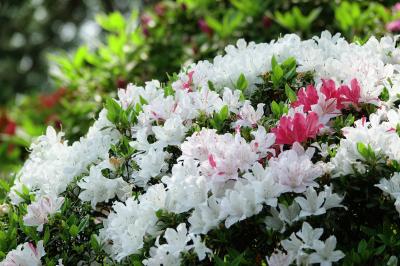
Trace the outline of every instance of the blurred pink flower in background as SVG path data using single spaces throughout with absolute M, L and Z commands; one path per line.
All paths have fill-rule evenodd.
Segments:
M 263 16 L 262 21 L 263 27 L 266 29 L 270 28 L 270 27 L 272 24 L 272 20 L 271 18 L 267 16 Z
M 387 30 L 392 32 L 396 32 L 400 31 L 400 20 L 395 20 L 397 21 L 393 21 L 387 24 L 386 23 L 386 28 Z
M 213 33 L 212 29 L 209 26 L 206 21 L 202 18 L 198 20 L 198 25 L 201 31 L 205 33 L 209 36 L 211 36 Z

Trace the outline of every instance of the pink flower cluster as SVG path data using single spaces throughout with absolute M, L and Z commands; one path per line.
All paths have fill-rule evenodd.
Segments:
M 330 119 L 340 114 L 342 110 L 351 106 L 356 107 L 360 104 L 360 95 L 361 89 L 356 79 L 350 81 L 350 87 L 346 85 L 336 87 L 334 80 L 322 80 L 322 86 L 318 89 L 312 85 L 309 85 L 305 88 L 300 89 L 297 94 L 297 100 L 291 104 L 294 115 L 288 115 L 281 117 L 277 127 L 271 130 L 276 136 L 276 144 L 292 144 L 295 142 L 303 142 L 309 139 L 315 138 L 321 128 L 327 125 Z

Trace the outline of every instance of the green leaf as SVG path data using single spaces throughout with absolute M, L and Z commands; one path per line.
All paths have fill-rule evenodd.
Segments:
M 244 75 L 245 74 L 240 74 L 240 75 L 236 82 L 236 89 L 243 91 L 248 87 L 248 83 Z
M 382 245 L 380 246 L 376 249 L 374 254 L 377 255 L 379 255 L 383 253 L 383 252 L 386 248 L 386 246 L 384 245 Z
M 85 58 L 88 52 L 88 47 L 84 45 L 84 46 L 79 47 L 74 56 L 73 60 L 74 68 L 78 69 L 82 67 L 85 60 Z
M 76 237 L 79 233 L 79 230 L 78 225 L 77 227 L 74 223 L 69 229 L 69 232 L 72 237 Z
M 227 105 L 224 105 L 221 109 L 219 113 L 219 117 L 221 121 L 225 121 L 228 118 L 229 114 L 229 110 Z
M 82 232 L 87 225 L 89 224 L 89 217 L 91 216 L 87 215 L 86 215 L 84 219 L 79 223 L 78 228 L 78 233 Z
M 273 55 L 271 61 L 271 69 L 274 69 L 277 65 L 278 67 L 278 63 L 276 59 L 275 55 Z
M 285 84 L 285 93 L 288 98 L 290 101 L 291 102 L 295 102 L 297 98 L 296 93 L 290 88 L 288 84 Z
M 234 259 L 230 264 L 232 266 L 237 266 L 241 265 L 243 259 L 244 253 L 241 254 Z
M 279 82 L 283 76 L 283 70 L 281 66 L 278 65 L 272 69 L 273 73 L 274 76 L 277 81 Z
M 216 90 L 214 85 L 212 81 L 209 80 L 208 82 L 208 86 L 211 91 L 215 91 Z
M 216 266 L 226 266 L 230 265 L 226 262 L 225 263 L 225 259 L 226 258 L 222 259 L 217 256 L 214 257 L 214 262 Z
M 143 105 L 147 105 L 148 103 L 146 99 L 144 99 L 141 95 L 139 96 L 140 100 L 140 104 Z
M 113 12 L 112 14 L 106 15 L 102 14 L 98 15 L 95 16 L 96 21 L 100 26 L 106 30 L 113 32 L 117 32 L 115 33 L 121 32 L 125 29 L 126 23 L 124 18 L 121 13 L 117 12 Z
M 278 116 L 280 113 L 280 108 L 277 102 L 273 101 L 272 100 L 271 107 L 271 112 L 274 114 Z
M 109 121 L 114 123 L 117 122 L 119 116 L 122 110 L 122 108 L 114 99 L 110 98 L 109 97 L 106 101 L 105 107 L 107 110 L 107 117 L 109 120 Z
M 98 251 L 101 249 L 101 246 L 98 240 L 97 241 L 97 236 L 94 234 L 92 234 L 90 238 L 90 243 L 93 250 Z
M 165 86 L 164 89 L 164 96 L 167 97 L 171 95 L 174 95 L 175 91 L 173 89 L 171 85 L 167 85 L 169 86 Z
M 208 26 L 220 35 L 222 35 L 222 31 L 223 27 L 221 23 L 216 19 L 213 17 L 209 15 L 208 14 L 205 18 L 205 20 Z
M 363 240 L 359 242 L 357 251 L 358 251 L 359 254 L 364 254 L 365 250 L 366 252 L 367 247 L 367 243 L 363 238 Z
M 385 87 L 384 88 L 382 92 L 379 97 L 382 101 L 388 101 L 390 97 L 388 89 Z
M 368 150 L 365 144 L 361 142 L 358 142 L 357 145 L 357 149 L 361 156 L 365 158 L 366 160 L 368 157 Z
M 5 179 L 0 179 L 0 187 L 5 190 L 6 193 L 7 191 L 7 194 L 10 190 L 10 186 L 7 181 L 3 180 Z
M 50 238 L 50 231 L 49 227 L 46 226 L 46 227 L 43 238 L 43 239 L 44 244 L 45 246 Z

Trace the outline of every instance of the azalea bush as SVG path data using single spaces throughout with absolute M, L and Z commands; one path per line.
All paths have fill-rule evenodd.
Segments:
M 400 54 L 393 37 L 371 38 L 364 44 L 349 43 L 338 34 L 325 33 L 305 41 L 293 33 L 270 43 L 247 43 L 243 40 L 226 47 L 224 55 L 194 64 L 169 77 L 167 82 L 149 81 L 143 86 L 130 84 L 124 89 L 120 89 L 116 98 L 108 98 L 96 121 L 85 136 L 70 144 L 65 138 L 64 132 L 51 127 L 31 145 L 31 154 L 11 185 L 4 181 L 0 182 L 5 199 L 0 207 L 0 255 L 4 265 L 69 265 L 97 263 L 107 265 L 304 265 L 314 264 L 373 265 L 381 264 L 396 265 L 400 251 L 399 225 L 400 199 L 399 127 L 400 115 L 398 108 L 400 88 L 399 70 Z
M 76 141 L 85 133 L 100 110 L 106 97 L 115 97 L 118 88 L 125 88 L 128 82 L 132 82 L 143 85 L 144 81 L 154 79 L 164 82 L 168 81 L 167 73 L 179 72 L 181 66 L 188 66 L 193 62 L 211 58 L 222 52 L 224 47 L 240 38 L 260 42 L 267 42 L 285 33 L 294 32 L 305 38 L 311 38 L 315 33 L 327 29 L 333 32 L 341 32 L 348 40 L 357 40 L 363 44 L 371 35 L 380 36 L 387 32 L 385 25 L 391 21 L 388 31 L 396 31 L 398 8 L 376 2 L 343 2 L 333 4 L 329 1 L 303 1 L 294 5 L 291 1 L 252 1 L 242 0 L 220 1 L 202 1 L 183 0 L 179 1 L 160 1 L 144 6 L 140 12 L 132 11 L 130 15 L 114 12 L 95 16 L 96 21 L 102 32 L 95 41 L 85 43 L 75 50 L 54 52 L 48 57 L 51 63 L 50 74 L 53 91 L 36 94 L 19 95 L 15 100 L 9 100 L 2 115 L 16 128 L 10 134 L 1 130 L 0 139 L 0 175 L 7 177 L 9 173 L 18 169 L 27 155 L 26 151 L 34 138 L 44 133 L 47 125 L 63 128 L 67 140 Z

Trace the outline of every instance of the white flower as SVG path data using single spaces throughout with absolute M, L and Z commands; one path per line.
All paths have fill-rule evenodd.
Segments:
M 278 204 L 279 208 L 279 213 L 276 208 L 272 208 L 271 211 L 272 216 L 268 216 L 265 218 L 265 222 L 268 228 L 273 228 L 271 229 L 277 230 L 281 232 L 284 232 L 286 228 L 286 224 L 290 226 L 291 225 L 296 221 L 299 219 L 300 209 L 299 205 L 295 200 L 291 205 L 287 207 L 286 205 L 282 204 Z
M 346 209 L 346 207 L 340 204 L 343 200 L 344 197 L 341 197 L 341 196 L 337 194 L 332 192 L 332 185 L 329 186 L 325 185 L 324 188 L 324 193 L 325 201 L 323 207 L 327 210 L 331 209 L 332 208 L 342 207 Z
M 203 203 L 196 207 L 192 213 L 188 220 L 191 225 L 190 230 L 191 233 L 205 234 L 209 231 L 217 227 L 221 221 L 220 214 L 221 211 L 217 199 L 213 196 L 208 199 L 207 203 Z
M 315 142 L 310 145 L 320 150 L 318 154 L 324 159 L 329 156 L 329 152 L 337 146 L 336 144 L 332 144 L 330 145 L 327 143 L 323 143 L 319 144 L 318 142 Z
M 267 262 L 269 266 L 288 266 L 292 263 L 294 259 L 292 254 L 290 253 L 288 253 L 286 254 L 279 250 L 273 252 L 270 257 L 266 257 Z
M 167 251 L 171 254 L 178 257 L 180 253 L 181 252 L 185 249 L 186 245 L 190 240 L 190 238 L 187 234 L 186 224 L 182 223 L 183 224 L 179 224 L 176 230 L 169 228 L 167 228 L 164 234 L 164 237 L 168 244 L 167 247 Z
M 45 195 L 58 195 L 64 192 L 69 184 L 75 177 L 87 173 L 89 165 L 100 162 L 109 157 L 108 152 L 112 144 L 115 144 L 119 139 L 120 135 L 113 124 L 107 119 L 107 112 L 105 109 L 100 112 L 98 119 L 89 130 L 86 136 L 69 146 L 67 141 L 62 140 L 63 133 L 56 133 L 54 129 L 49 127 L 45 136 L 39 137 L 37 141 L 31 146 L 32 152 L 29 159 L 25 163 L 19 173 L 14 186 L 9 190 L 11 191 L 9 195 L 12 200 L 13 204 L 19 204 L 22 200 L 15 191 L 21 192 L 24 185 L 38 197 Z
M 207 255 L 208 254 L 212 254 L 212 251 L 208 248 L 206 246 L 201 240 L 201 237 L 197 235 L 191 235 L 191 240 L 193 241 L 193 245 L 189 246 L 192 247 L 193 247 L 194 251 L 197 255 L 199 260 L 201 261 L 205 259 Z
M 340 144 L 335 157 L 331 160 L 334 166 L 334 172 L 336 176 L 342 175 L 353 174 L 355 168 L 358 173 L 363 173 L 366 171 L 365 160 L 359 152 L 357 147 L 358 143 L 363 143 L 366 147 L 370 146 L 374 152 L 379 162 L 384 162 L 385 157 L 394 160 L 400 160 L 400 138 L 395 129 L 399 121 L 396 121 L 396 114 L 392 113 L 389 114 L 384 108 L 370 115 L 368 123 L 365 118 L 355 121 L 355 127 L 346 127 L 342 129 L 345 139 L 341 139 Z
M 99 236 L 102 242 L 106 245 L 105 248 L 113 258 L 119 261 L 129 255 L 138 253 L 143 246 L 144 242 L 143 238 L 147 235 L 154 236 L 158 236 L 158 230 L 156 226 L 157 220 L 156 211 L 165 208 L 165 203 L 166 193 L 163 184 L 160 184 L 149 187 L 146 193 L 140 196 L 138 200 L 136 200 L 129 198 L 123 203 L 118 202 L 114 203 L 113 210 L 108 217 L 103 223 L 104 228 L 100 230 Z M 110 240 L 113 244 L 110 246 Z
M 164 95 L 160 93 L 157 98 L 156 98 L 151 101 L 146 105 L 143 106 L 143 113 L 140 114 L 138 118 L 139 120 L 143 120 L 142 123 L 145 124 L 149 124 L 153 121 L 164 121 L 169 118 L 173 115 L 176 108 L 176 102 L 175 100 L 172 96 L 164 97 Z
M 57 212 L 61 207 L 64 202 L 64 198 L 62 197 L 48 196 L 44 196 L 27 206 L 27 214 L 23 218 L 24 224 L 28 226 L 38 226 L 37 230 L 42 232 L 43 225 L 47 223 L 49 217 Z
M 169 154 L 160 148 L 155 148 L 151 147 L 148 151 L 144 153 L 137 153 L 133 159 L 139 167 L 141 169 L 138 171 L 133 173 L 132 176 L 134 183 L 139 186 L 144 187 L 146 186 L 148 181 L 153 177 L 155 177 L 159 175 L 165 170 L 168 165 L 165 161 Z
M 166 176 L 162 178 L 162 182 L 167 185 L 168 192 L 166 202 L 167 200 L 167 208 L 172 211 L 176 213 L 182 213 L 188 211 L 202 203 L 207 201 L 208 193 L 209 189 L 207 185 L 207 181 L 205 177 L 198 175 L 187 175 L 180 169 L 183 167 L 174 167 L 173 171 L 173 175 L 170 177 Z
M 400 173 L 395 173 L 389 180 L 385 179 L 381 179 L 379 183 L 380 184 L 374 185 L 379 188 L 384 192 L 396 198 L 400 197 Z
M 273 178 L 270 173 L 269 168 L 264 168 L 258 162 L 253 165 L 251 174 L 249 173 L 244 174 L 243 177 L 248 180 L 250 186 L 254 189 L 255 195 L 255 199 L 256 203 L 260 203 L 268 205 L 276 208 L 277 203 L 277 199 L 285 190 L 284 186 L 277 183 Z
M 174 255 L 170 253 L 169 254 L 167 248 L 166 250 L 166 245 L 163 245 L 159 246 L 158 242 L 158 238 L 157 240 L 156 247 L 151 247 L 150 250 L 150 258 L 148 258 L 142 261 L 143 265 L 150 266 L 180 266 L 181 264 L 181 260 L 179 256 L 174 256 Z
M 192 234 L 188 234 L 185 223 L 180 223 L 176 229 L 167 228 L 164 234 L 164 237 L 167 243 L 160 245 L 159 242 L 160 237 L 157 237 L 156 241 L 156 245 L 150 249 L 151 258 L 147 259 L 143 261 L 144 265 L 180 265 L 181 261 L 180 254 L 183 252 L 191 250 L 193 248 L 195 253 L 197 253 L 199 260 L 203 260 L 210 251 L 204 244 L 198 236 Z M 187 243 L 193 240 L 193 245 Z
M 332 262 L 336 262 L 343 258 L 345 256 L 343 252 L 339 250 L 335 251 L 336 245 L 336 240 L 335 236 L 331 236 L 323 242 L 319 240 L 314 241 L 313 248 L 316 252 L 312 253 L 309 258 L 310 263 L 320 263 L 320 265 L 324 266 L 328 266 L 332 265 Z
M 303 222 L 301 231 L 297 232 L 296 235 L 304 242 L 304 246 L 307 247 L 312 247 L 314 241 L 319 239 L 322 235 L 323 234 L 323 230 L 322 228 L 318 228 L 314 229 L 306 222 Z
M 274 180 L 283 186 L 284 186 L 286 191 L 292 191 L 298 193 L 304 192 L 308 186 L 319 186 L 314 180 L 323 174 L 323 170 L 319 165 L 315 164 L 311 161 L 311 158 L 314 153 L 314 149 L 310 148 L 305 152 L 299 143 L 294 143 L 292 149 L 283 152 L 276 158 L 271 158 L 269 161 L 269 169 Z
M 301 209 L 299 216 L 300 217 L 304 217 L 313 215 L 317 216 L 323 214 L 327 211 L 326 210 L 323 206 L 323 204 L 325 200 L 325 194 L 326 193 L 322 192 L 318 194 L 317 193 L 312 187 L 308 187 L 305 193 L 306 198 L 301 197 L 297 197 L 296 196 L 295 201 L 300 205 Z
M 254 127 L 264 114 L 264 105 L 266 104 L 260 103 L 257 106 L 257 110 L 254 109 L 251 105 L 249 101 L 245 101 L 238 114 L 238 119 L 233 126 L 238 127 Z
M 376 187 L 380 188 L 383 192 L 389 194 L 392 198 L 396 199 L 394 204 L 397 211 L 400 215 L 400 173 L 395 173 L 389 180 L 385 179 L 381 179 L 379 184 L 375 185 Z
M 154 81 L 146 82 L 145 88 L 133 85 L 134 84 L 128 84 L 127 88 L 125 89 L 119 89 L 118 91 L 118 95 L 119 101 L 123 109 L 127 109 L 129 105 L 130 106 L 135 106 L 137 103 L 141 103 L 141 98 L 146 100 L 148 102 L 152 101 L 155 98 L 159 95 L 160 83 L 160 82 L 156 80 L 152 80 Z
M 156 126 L 152 127 L 152 131 L 153 131 L 157 139 L 158 140 L 164 145 L 162 146 L 173 145 L 179 145 L 184 138 L 187 130 L 183 123 L 182 119 L 178 116 L 174 116 L 170 118 L 169 118 L 165 121 L 163 126 Z
M 254 137 L 254 141 L 253 139 L 250 144 L 254 152 L 258 153 L 259 154 L 259 158 L 265 158 L 269 152 L 274 156 L 275 154 L 275 150 L 270 147 L 275 143 L 275 138 L 276 138 L 275 134 L 271 133 L 266 133 L 266 131 L 264 127 L 263 126 L 259 126 L 256 131 L 252 131 L 251 133 Z
M 152 146 L 153 145 L 148 142 L 148 136 L 150 135 L 149 133 L 150 131 L 148 127 L 143 127 L 137 130 L 138 131 L 133 132 L 134 137 L 136 138 L 135 140 L 130 142 L 129 145 L 139 151 L 148 151 Z
M 319 240 L 323 233 L 323 229 L 319 228 L 313 229 L 307 222 L 303 222 L 301 230 L 296 233 L 297 234 L 292 233 L 289 240 L 283 240 L 281 243 L 284 249 L 289 253 L 293 254 L 296 259 L 297 264 L 305 263 L 308 259 L 309 254 L 305 252 L 304 249 L 308 249 L 312 248 L 315 240 Z
M 258 159 L 257 154 L 252 149 L 250 145 L 240 136 L 227 133 L 223 135 L 218 135 L 215 130 L 209 129 L 205 129 L 195 133 L 190 137 L 181 145 L 182 155 L 178 160 L 197 160 L 200 164 L 200 168 L 201 174 L 207 177 L 214 183 L 219 183 L 238 178 L 238 171 L 245 171 L 250 168 L 253 163 Z
M 195 109 L 208 115 L 212 114 L 216 111 L 218 111 L 218 106 L 222 106 L 222 100 L 216 92 L 210 90 L 205 87 L 204 86 L 201 90 L 193 92 L 189 95 L 193 98 L 192 99 Z
M 220 218 L 226 218 L 225 223 L 226 228 L 228 228 L 235 223 L 258 213 L 262 210 L 262 204 L 256 201 L 256 194 L 253 186 L 249 185 L 245 185 L 238 181 L 235 185 L 235 190 L 228 190 L 225 195 L 222 199 L 220 205 L 221 211 Z
M 282 232 L 286 231 L 285 230 L 285 225 L 281 218 L 279 217 L 279 213 L 277 209 L 275 208 L 271 208 L 270 213 L 271 211 L 272 216 L 268 216 L 264 219 L 264 223 L 265 223 L 267 228 Z
M 238 113 L 241 106 L 242 106 L 242 102 L 240 101 L 240 97 L 242 92 L 239 90 L 232 90 L 228 88 L 224 88 L 223 96 L 222 101 L 223 99 L 222 107 L 221 105 L 219 109 L 220 109 L 225 105 L 227 105 L 230 112 L 237 114 Z
M 130 195 L 132 190 L 132 186 L 126 182 L 120 177 L 112 179 L 104 177 L 101 170 L 108 168 L 112 168 L 110 164 L 106 160 L 106 164 L 101 164 L 91 167 L 89 175 L 78 182 L 78 186 L 84 190 L 79 194 L 79 198 L 83 201 L 90 201 L 92 208 L 95 208 L 98 202 L 107 202 L 116 196 L 121 200 L 125 200 Z
M 313 229 L 307 222 L 303 222 L 301 231 L 292 234 L 288 240 L 283 240 L 281 243 L 283 247 L 296 261 L 297 265 L 307 265 L 311 263 L 319 263 L 322 265 L 331 265 L 332 262 L 336 262 L 343 258 L 344 256 L 343 252 L 339 251 L 335 251 L 336 243 L 336 239 L 334 236 L 330 236 L 325 242 L 319 240 L 323 233 L 323 228 Z M 310 251 L 316 251 L 314 252 L 310 254 Z
M 9 252 L 4 260 L 0 264 L 2 266 L 42 266 L 41 258 L 46 254 L 43 246 L 43 242 L 42 240 L 38 242 L 36 247 L 31 243 L 25 243 L 17 246 L 17 248 Z
M 396 211 L 400 214 L 400 198 L 397 198 L 394 204 L 395 206 Z

